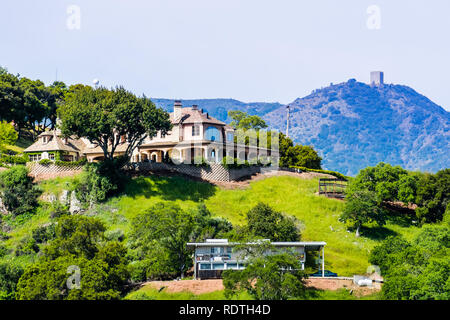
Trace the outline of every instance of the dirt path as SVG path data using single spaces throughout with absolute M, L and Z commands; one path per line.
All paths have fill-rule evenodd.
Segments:
M 168 281 L 153 281 L 143 284 L 143 287 L 149 286 L 153 288 L 159 290 L 163 287 L 166 292 L 173 293 L 187 291 L 197 295 L 222 290 L 224 289 L 223 284 L 221 279 L 213 280 L 190 280 Z M 380 290 L 380 286 L 374 286 L 373 288 L 365 287 L 361 287 L 354 285 L 352 280 L 320 278 L 311 278 L 306 280 L 307 286 L 321 290 L 331 290 L 333 291 L 345 288 L 353 290 L 356 296 L 362 296 L 372 294 Z

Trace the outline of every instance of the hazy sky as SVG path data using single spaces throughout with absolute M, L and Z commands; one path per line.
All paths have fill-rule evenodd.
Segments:
M 408 85 L 450 111 L 450 0 L 370 0 L 307 0 L 221 0 L 16 0 L 0 2 L 0 65 L 7 67 L 9 71 L 49 83 L 55 80 L 57 68 L 58 79 L 70 84 L 79 83 L 92 84 L 92 80 L 97 77 L 104 86 L 123 85 L 137 94 L 165 98 L 233 98 L 245 101 L 276 101 L 287 103 L 308 94 L 314 89 L 355 78 L 359 81 L 368 82 L 370 70 L 384 70 L 386 82 Z M 76 10 L 66 13 L 71 4 L 80 9 L 80 20 L 76 19 Z M 372 4 L 381 10 L 379 20 L 375 11 L 366 12 Z M 379 22 L 380 29 L 372 29 Z

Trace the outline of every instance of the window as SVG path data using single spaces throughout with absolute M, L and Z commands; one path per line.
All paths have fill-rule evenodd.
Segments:
M 227 263 L 227 269 L 238 269 L 237 263 Z
M 232 253 L 232 247 L 227 247 L 227 253 L 230 254 Z
M 29 155 L 30 161 L 40 161 L 41 159 L 41 154 L 36 154 L 32 155 Z
M 200 134 L 200 127 L 201 126 L 195 125 L 193 126 L 192 127 L 192 136 L 199 136 Z
M 211 247 L 211 253 L 214 254 L 219 254 L 223 252 L 223 248 L 221 247 Z
M 211 126 L 207 128 L 205 132 L 205 138 L 206 140 L 215 141 L 222 141 L 221 136 L 221 132 L 215 127 Z
M 222 263 L 215 263 L 211 266 L 213 266 L 213 270 L 223 270 L 224 268 L 224 264 Z
M 49 153 L 49 160 L 50 160 L 54 161 L 55 159 L 55 154 L 51 153 L 50 155 Z
M 211 270 L 211 264 L 207 263 L 209 264 L 202 263 L 201 265 L 200 263 L 200 270 Z
M 228 132 L 227 135 L 227 141 L 229 142 L 233 142 L 234 140 L 234 136 L 233 132 Z

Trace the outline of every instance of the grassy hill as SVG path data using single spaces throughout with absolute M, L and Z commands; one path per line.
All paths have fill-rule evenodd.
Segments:
M 245 189 L 226 189 L 204 182 L 195 181 L 178 176 L 149 176 L 132 179 L 123 194 L 93 208 L 88 214 L 100 217 L 106 224 L 109 230 L 121 229 L 127 234 L 131 218 L 159 201 L 174 201 L 183 208 L 195 207 L 202 201 L 214 215 L 227 218 L 234 224 L 244 224 L 246 212 L 261 200 L 277 210 L 296 217 L 302 221 L 302 240 L 319 241 L 327 242 L 325 253 L 326 269 L 336 272 L 341 276 L 350 276 L 364 273 L 369 265 L 367 260 L 369 252 L 379 241 L 390 235 L 401 234 L 410 240 L 419 229 L 411 225 L 406 219 L 401 218 L 390 220 L 384 228 L 374 226 L 362 230 L 363 236 L 356 238 L 354 233 L 349 233 L 345 225 L 338 220 L 344 205 L 342 201 L 316 195 L 318 179 L 302 179 L 290 176 L 272 177 L 252 182 Z M 24 216 L 25 221 L 13 223 L 13 230 L 9 233 L 12 237 L 4 243 L 9 247 L 16 247 L 25 236 L 34 228 L 50 221 L 48 205 L 43 204 L 36 215 L 28 218 Z M 64 189 L 70 189 L 74 178 L 60 178 L 40 183 L 45 194 L 58 194 Z M 35 258 L 28 256 L 20 256 L 24 264 L 30 262 Z M 10 254 L 2 259 L 12 258 Z

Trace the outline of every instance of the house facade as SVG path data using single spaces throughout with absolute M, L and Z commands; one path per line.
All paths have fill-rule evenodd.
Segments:
M 238 270 L 246 268 L 248 258 L 238 249 L 234 249 L 239 243 L 228 242 L 228 239 L 208 239 L 204 242 L 196 243 L 189 243 L 186 245 L 194 250 L 193 258 L 194 264 L 194 279 L 201 279 L 221 278 L 221 275 L 224 270 Z M 324 276 L 325 265 L 324 254 L 324 248 L 327 242 L 271 242 L 270 244 L 273 249 L 268 250 L 263 254 L 271 254 L 285 251 L 289 251 L 294 253 L 301 263 L 303 271 L 305 265 L 307 251 L 318 251 L 321 264 L 322 276 Z M 249 247 L 257 243 L 246 243 Z
M 257 157 L 263 155 L 272 156 L 270 149 L 235 143 L 235 129 L 219 120 L 212 117 L 206 112 L 195 105 L 188 107 L 183 107 L 181 101 L 175 101 L 173 110 L 170 114 L 170 120 L 173 126 L 171 131 L 164 135 L 159 131 L 155 137 L 147 137 L 141 145 L 136 148 L 131 156 L 130 162 L 163 162 L 169 158 L 176 163 L 197 163 L 198 159 L 204 159 L 209 162 L 221 163 L 223 156 L 256 162 Z M 23 152 L 30 154 L 30 161 L 38 161 L 46 158 L 53 160 L 54 156 L 49 155 L 58 152 L 65 155 L 64 161 L 75 161 L 85 157 L 89 163 L 103 160 L 103 150 L 86 139 L 77 139 L 73 137 L 64 138 L 58 129 L 41 134 L 36 142 Z M 115 150 L 115 156 L 123 155 L 127 149 L 128 145 L 125 137 L 121 137 L 121 142 Z

